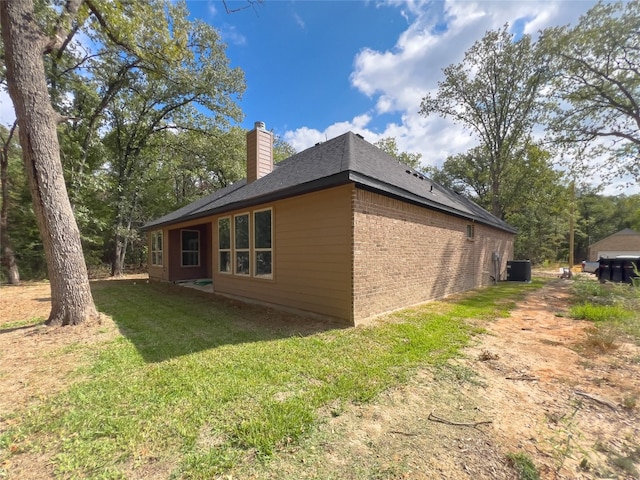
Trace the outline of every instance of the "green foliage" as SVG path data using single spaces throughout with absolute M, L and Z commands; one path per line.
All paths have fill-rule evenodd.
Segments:
M 65 163 L 77 215 L 83 231 L 85 247 L 91 250 L 90 263 L 103 259 L 113 261 L 115 271 L 119 270 L 129 250 L 129 261 L 144 262 L 144 242 L 135 231 L 160 208 L 163 213 L 238 179 L 238 166 L 244 162 L 244 153 L 240 156 L 236 131 L 228 128 L 229 120 L 239 120 L 241 113 L 235 101 L 245 88 L 242 70 L 231 68 L 225 54 L 225 47 L 214 28 L 202 22 L 189 20 L 185 3 L 160 0 L 119 4 L 84 4 L 93 14 L 78 24 L 82 32 L 93 40 L 94 55 L 82 63 L 82 70 L 68 69 L 65 84 L 74 98 L 72 103 L 58 105 L 67 115 L 87 120 L 68 125 L 64 132 Z
M 47 273 L 46 261 L 43 252 L 43 248 L 32 205 L 28 182 L 21 156 L 21 151 L 15 137 L 8 150 L 8 207 L 7 230 L 20 272 L 21 279 L 40 279 L 46 277 Z M 0 279 L 4 279 L 4 265 L 0 271 Z
M 507 454 L 507 459 L 516 471 L 518 475 L 519 480 L 539 480 L 540 476 L 538 471 L 530 457 L 527 454 L 519 452 L 520 453 L 511 453 Z
M 630 318 L 634 315 L 620 305 L 600 305 L 588 303 L 583 303 L 571 307 L 569 313 L 570 317 L 576 319 L 582 319 L 597 322 L 619 322 Z
M 490 173 L 490 161 L 483 157 L 482 148 L 476 148 L 464 154 L 449 157 L 433 179 L 460 193 L 464 193 L 485 208 L 490 209 L 497 194 L 506 221 L 519 231 L 515 241 L 514 252 L 515 258 L 527 258 L 536 263 L 540 263 L 546 259 L 556 259 L 558 246 L 564 239 L 564 234 L 568 230 L 567 219 L 563 214 L 566 210 L 568 201 L 567 189 L 561 186 L 561 174 L 555 171 L 551 163 L 550 154 L 534 144 L 530 144 L 522 151 L 522 156 L 514 157 L 509 167 L 505 169 L 502 178 L 502 185 L 498 193 L 494 193 Z
M 640 292 L 637 288 L 627 284 L 601 284 L 592 280 L 579 280 L 574 281 L 573 288 L 577 302 L 569 309 L 569 315 L 573 318 L 593 321 L 596 325 L 590 335 L 590 343 L 600 345 L 615 343 L 620 335 L 626 335 L 638 344 L 640 340 Z
M 373 144 L 386 153 L 395 158 L 402 163 L 403 163 L 414 169 L 419 170 L 421 165 L 420 160 L 422 155 L 418 153 L 399 152 L 396 140 L 394 137 L 388 137 L 380 139 Z
M 467 295 L 461 302 L 431 304 L 397 313 L 386 324 L 364 328 L 313 330 L 305 322 L 278 327 L 268 324 L 264 310 L 210 299 L 190 290 L 160 285 L 110 281 L 95 285 L 94 298 L 102 311 L 111 315 L 124 336 L 105 344 L 79 345 L 74 355 L 84 354 L 89 364 L 80 370 L 76 381 L 68 390 L 44 400 L 32 410 L 11 412 L 12 427 L 0 436 L 5 452 L 48 449 L 59 476 L 98 477 L 123 477 L 133 464 L 168 462 L 175 466 L 174 477 L 209 478 L 220 475 L 253 452 L 261 457 L 271 456 L 287 445 L 296 445 L 315 425 L 320 408 L 341 403 L 370 401 L 385 389 L 407 380 L 416 367 L 443 366 L 467 343 L 473 331 L 465 318 L 490 318 L 507 313 L 506 305 L 535 285 L 500 285 Z M 461 382 L 469 373 L 459 372 Z
M 545 81 L 546 69 L 530 37 L 526 34 L 517 40 L 508 30 L 508 26 L 504 26 L 501 30 L 488 32 L 467 51 L 462 62 L 443 69 L 445 79 L 438 83 L 438 91 L 434 96 L 428 95 L 422 99 L 420 114 L 427 116 L 435 114 L 449 118 L 462 125 L 478 138 L 479 146 L 465 158 L 459 159 L 458 163 L 466 162 L 471 170 L 479 170 L 473 184 L 487 185 L 488 208 L 495 215 L 503 219 L 506 213 L 501 191 L 515 178 L 511 171 L 517 169 L 516 162 L 525 155 L 532 129 L 539 117 L 540 106 L 539 91 Z
M 599 2 L 584 15 L 574 27 L 567 26 L 546 29 L 539 40 L 550 61 L 550 68 L 554 73 L 550 87 L 549 124 L 553 140 L 571 150 L 569 166 L 579 175 L 588 174 L 593 170 L 593 160 L 604 155 L 605 161 L 600 164 L 600 172 L 605 179 L 629 176 L 636 182 L 640 172 L 638 152 L 640 145 L 640 134 L 638 128 L 638 104 L 640 100 L 640 51 L 637 46 L 640 23 L 640 2 L 634 1 L 625 2 L 619 1 L 610 3 Z
M 294 147 L 279 136 L 274 136 L 273 151 L 274 163 L 277 163 L 290 157 L 297 153 Z

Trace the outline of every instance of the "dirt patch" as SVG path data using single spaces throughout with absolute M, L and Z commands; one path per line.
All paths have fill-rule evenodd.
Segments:
M 454 479 L 512 479 L 515 474 L 505 455 L 521 451 L 534 461 L 544 479 L 636 478 L 637 459 L 640 454 L 640 417 L 636 401 L 640 402 L 640 348 L 630 343 L 620 343 L 617 349 L 605 354 L 591 352 L 583 348 L 590 323 L 570 319 L 563 315 L 568 307 L 570 281 L 556 279 L 520 302 L 509 318 L 481 324 L 488 331 L 466 350 L 464 358 L 441 369 L 418 372 L 409 383 L 383 393 L 374 403 L 354 406 L 336 403 L 319 412 L 321 426 L 299 445 L 291 445 L 264 465 L 250 458 L 223 478 Z M 116 337 L 120 333 L 109 317 L 88 325 L 50 329 L 41 325 L 3 328 L 10 322 L 38 323 L 31 320 L 48 315 L 48 283 L 0 288 L 0 412 L 8 412 L 54 394 L 78 379 L 71 374 L 86 355 L 87 347 Z M 50 477 L 49 467 L 38 470 L 24 464 L 25 455 L 10 458 L 0 467 L 11 479 Z M 170 476 L 169 465 L 166 472 L 154 472 L 155 479 Z M 466 425 L 455 425 L 434 421 L 433 415 L 445 420 Z M 0 418 L 0 431 L 7 427 L 7 421 Z M 34 464 L 46 465 L 47 461 L 34 459 Z

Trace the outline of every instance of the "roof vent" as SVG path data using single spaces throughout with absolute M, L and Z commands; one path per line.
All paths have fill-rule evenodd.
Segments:
M 362 134 L 357 133 L 355 135 L 360 138 L 363 139 L 365 138 L 361 135 Z
M 266 129 L 266 125 L 265 122 L 261 121 L 258 121 L 254 123 L 255 130 L 256 129 L 260 130 L 264 130 Z

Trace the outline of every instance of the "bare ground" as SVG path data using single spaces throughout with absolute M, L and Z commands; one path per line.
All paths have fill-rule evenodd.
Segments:
M 318 429 L 299 445 L 291 445 L 265 465 L 250 457 L 223 478 L 412 479 L 517 479 L 506 454 L 523 453 L 534 462 L 544 479 L 639 478 L 640 443 L 640 348 L 618 337 L 616 349 L 603 354 L 585 347 L 590 323 L 573 320 L 562 315 L 568 307 L 570 281 L 554 280 L 519 303 L 510 317 L 483 324 L 488 333 L 478 337 L 463 358 L 443 369 L 421 371 L 407 384 L 386 392 L 369 405 L 334 405 L 319 413 L 323 420 Z M 71 371 L 77 367 L 74 345 L 106 341 L 120 335 L 110 318 L 85 326 L 61 329 L 15 324 L 49 314 L 49 288 L 47 283 L 0 288 L 0 328 L 8 323 L 17 326 L 0 330 L 0 412 L 7 412 L 45 398 L 68 386 Z M 20 479 L 49 477 L 50 467 L 43 458 L 21 455 L 12 457 L 0 465 L 0 477 Z M 131 472 L 131 478 L 169 478 L 171 466 Z M 8 426 L 0 415 L 0 432 Z

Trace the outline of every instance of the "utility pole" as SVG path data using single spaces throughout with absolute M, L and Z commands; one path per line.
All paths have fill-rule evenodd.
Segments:
M 569 269 L 573 268 L 574 264 L 574 227 L 575 205 L 575 183 L 572 179 L 570 186 L 570 207 L 569 230 Z

